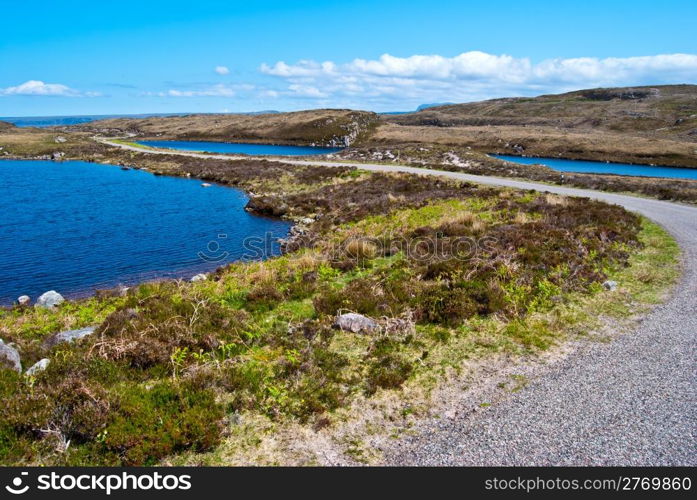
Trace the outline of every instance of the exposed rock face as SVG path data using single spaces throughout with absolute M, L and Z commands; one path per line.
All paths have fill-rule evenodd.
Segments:
M 6 344 L 0 338 L 0 369 L 10 369 L 15 371 L 21 374 L 21 359 L 18 351 L 11 346 Z
M 335 321 L 334 326 L 342 330 L 357 333 L 362 333 L 366 334 L 375 332 L 380 329 L 378 323 L 374 320 L 368 317 L 355 313 L 346 313 L 338 316 Z
M 48 349 L 58 344 L 78 340 L 90 335 L 95 331 L 96 327 L 88 327 L 79 329 L 60 332 L 54 334 L 50 336 L 44 341 L 43 346 L 44 348 Z
M 287 214 L 289 210 L 289 206 L 278 198 L 273 196 L 258 196 L 250 198 L 245 208 L 248 211 L 263 215 L 269 215 L 279 217 Z
M 201 273 L 194 276 L 190 279 L 191 282 L 195 282 L 204 281 L 207 279 L 207 275 L 202 273 Z
M 615 291 L 617 288 L 618 284 L 616 281 L 612 281 L 608 280 L 608 281 L 603 282 L 602 286 L 607 290 L 610 291 Z
M 26 376 L 33 376 L 45 370 L 48 366 L 51 361 L 47 358 L 43 358 L 28 369 L 25 373 Z
M 63 303 L 65 299 L 59 293 L 54 290 L 52 290 L 44 293 L 37 299 L 36 306 L 37 307 L 49 308 L 50 309 L 55 307 Z
M 26 295 L 21 295 L 23 296 L 18 297 L 17 301 L 20 306 L 25 306 L 29 305 L 30 301 L 31 301 L 30 297 Z

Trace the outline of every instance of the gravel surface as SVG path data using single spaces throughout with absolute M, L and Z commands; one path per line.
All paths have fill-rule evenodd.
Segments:
M 684 273 L 671 298 L 645 318 L 635 332 L 620 336 L 609 343 L 597 343 L 543 369 L 536 369 L 529 385 L 482 411 L 455 411 L 421 423 L 412 436 L 396 440 L 385 450 L 385 464 L 393 465 L 697 465 L 697 212 L 697 208 L 650 199 L 514 180 L 400 166 L 369 164 L 349 164 L 359 168 L 376 171 L 398 171 L 424 175 L 435 175 L 480 183 L 594 198 L 617 204 L 646 216 L 666 228 L 678 241 L 684 253 Z M 282 160 L 287 163 L 335 166 L 347 164 L 324 161 Z M 231 159 L 227 156 L 176 152 L 183 155 Z

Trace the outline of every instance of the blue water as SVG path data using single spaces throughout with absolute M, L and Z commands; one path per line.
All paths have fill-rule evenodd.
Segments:
M 682 168 L 663 166 L 653 166 L 629 164 L 574 160 L 512 156 L 508 155 L 490 155 L 496 158 L 522 164 L 541 164 L 558 171 L 567 172 L 607 174 L 634 176 L 692 179 L 697 179 L 697 168 Z
M 151 114 L 125 115 L 73 115 L 57 116 L 35 117 L 0 117 L 0 121 L 8 122 L 20 127 L 37 127 L 41 128 L 55 126 L 67 126 L 81 124 L 99 120 L 115 118 L 143 118 L 161 116 L 178 116 L 182 113 L 177 114 L 165 113 L 155 113 Z
M 243 210 L 248 199 L 242 191 L 216 185 L 204 188 L 198 180 L 157 176 L 137 170 L 124 171 L 118 167 L 74 161 L 66 162 L 0 160 L 0 304 L 12 303 L 19 295 L 28 294 L 34 300 L 43 292 L 54 289 L 68 298 L 90 295 L 96 289 L 127 285 L 158 278 L 189 277 L 200 272 L 210 271 L 230 261 L 261 258 L 280 253 L 276 238 L 286 236 L 290 227 L 287 221 L 255 216 Z
M 274 155 L 293 156 L 327 154 L 341 151 L 341 148 L 302 146 L 238 143 L 205 142 L 203 141 L 138 141 L 139 144 L 154 147 L 190 151 L 202 151 L 216 153 L 227 153 L 257 155 Z

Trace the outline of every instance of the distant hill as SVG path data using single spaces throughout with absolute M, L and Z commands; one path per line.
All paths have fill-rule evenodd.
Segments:
M 456 103 L 450 102 L 442 102 L 444 103 L 439 103 L 423 104 L 417 107 L 416 110 L 417 112 L 420 111 L 431 108 L 438 107 L 446 106 L 450 105 L 454 105 Z
M 554 95 L 544 95 L 532 98 L 504 98 L 478 102 L 431 107 L 412 113 L 383 117 L 385 121 L 401 125 L 435 126 L 439 127 L 484 126 L 537 126 L 584 130 L 599 130 L 646 135 L 697 142 L 697 85 L 655 86 L 589 89 Z
M 353 144 L 369 136 L 379 121 L 378 115 L 371 112 L 336 109 L 320 109 L 314 110 L 283 113 L 274 112 L 265 114 L 193 114 L 184 116 L 154 117 L 139 119 L 126 118 L 102 120 L 76 126 L 72 129 L 110 134 L 132 133 L 142 137 L 165 139 L 259 142 L 269 143 L 306 144 L 341 146 Z

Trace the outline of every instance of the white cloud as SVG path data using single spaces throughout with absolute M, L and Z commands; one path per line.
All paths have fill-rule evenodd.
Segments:
M 228 86 L 221 84 L 217 84 L 206 88 L 194 90 L 184 90 L 172 89 L 162 92 L 161 91 L 154 94 L 163 97 L 233 97 L 237 94 L 234 89 Z
M 289 85 L 289 92 L 297 96 L 304 97 L 324 98 L 329 95 L 321 91 L 317 88 L 312 86 L 308 86 L 296 84 Z
M 535 63 L 528 58 L 518 58 L 507 55 L 495 55 L 477 51 L 469 51 L 453 57 L 437 55 L 415 55 L 408 57 L 397 57 L 386 54 L 374 60 L 357 59 L 341 64 L 331 61 L 320 62 L 309 60 L 302 60 L 293 65 L 280 60 L 273 65 L 261 64 L 261 73 L 277 77 L 287 83 L 283 95 L 311 98 L 331 98 L 334 104 L 353 103 L 404 107 L 412 103 L 446 100 L 464 101 L 511 95 L 529 95 L 547 92 L 560 92 L 589 87 L 662 84 L 675 83 L 697 83 L 697 54 L 674 54 L 621 58 L 585 58 L 551 59 Z
M 214 69 L 215 72 L 220 75 L 228 75 L 230 72 L 229 68 L 225 66 L 216 66 Z
M 52 83 L 47 83 L 37 80 L 30 80 L 18 85 L 0 89 L 0 95 L 15 95 L 38 96 L 56 96 L 79 97 L 83 96 L 92 97 L 102 95 L 97 92 L 81 92 L 62 84 Z

